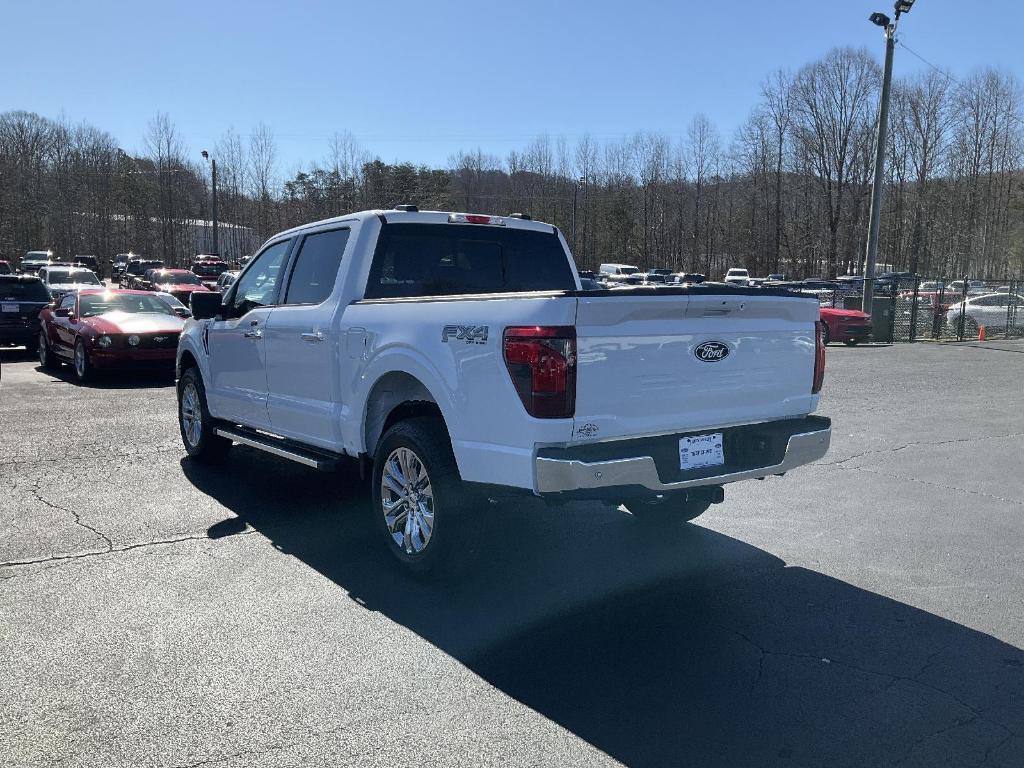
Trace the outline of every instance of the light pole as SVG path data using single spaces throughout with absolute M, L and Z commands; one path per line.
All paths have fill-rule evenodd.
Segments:
M 215 158 L 210 158 L 209 153 L 204 149 L 201 154 L 204 159 L 209 161 L 211 165 L 212 179 L 212 218 L 213 242 L 212 255 L 219 256 L 218 229 L 218 212 L 217 189 L 217 177 L 216 162 Z
M 862 305 L 862 311 L 870 315 L 872 311 L 873 293 L 884 180 L 884 165 L 888 127 L 888 117 L 894 49 L 896 40 L 895 35 L 900 14 L 908 13 L 916 0 L 895 0 L 895 17 L 892 21 L 884 13 L 874 13 L 868 18 L 872 23 L 883 28 L 886 41 L 886 50 L 876 138 L 874 173 L 870 203 L 868 239 L 866 247 Z

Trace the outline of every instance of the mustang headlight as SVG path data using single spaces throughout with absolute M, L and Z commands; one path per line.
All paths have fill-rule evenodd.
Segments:
M 112 346 L 112 338 L 107 335 L 103 335 L 98 337 L 96 342 L 97 346 L 101 348 L 106 349 Z
M 140 342 L 140 336 L 132 334 L 128 337 L 127 341 L 130 346 L 137 346 Z

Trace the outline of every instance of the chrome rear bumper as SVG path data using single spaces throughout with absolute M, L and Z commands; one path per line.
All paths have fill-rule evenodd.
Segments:
M 665 483 L 661 481 L 653 457 L 646 456 L 591 462 L 536 457 L 535 462 L 536 492 L 543 494 L 627 486 L 642 487 L 657 493 L 671 492 L 696 487 L 722 484 L 780 474 L 823 457 L 830 446 L 831 427 L 824 429 L 790 435 L 783 460 L 777 464 L 718 475 Z

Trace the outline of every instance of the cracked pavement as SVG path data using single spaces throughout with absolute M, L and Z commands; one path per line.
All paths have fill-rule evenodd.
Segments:
M 680 530 L 644 533 L 621 511 L 582 503 L 554 510 L 533 502 L 478 510 L 488 534 L 481 561 L 458 581 L 415 582 L 398 575 L 374 541 L 365 485 L 349 472 L 328 476 L 238 447 L 220 469 L 182 460 L 170 382 L 143 378 L 86 388 L 38 370 L 23 354 L 0 350 L 0 664 L 0 766 L 303 766 L 372 765 L 1015 766 L 1024 765 L 1024 391 L 1024 344 L 830 348 L 822 413 L 834 419 L 833 449 L 820 463 L 777 478 L 728 486 L 725 502 Z

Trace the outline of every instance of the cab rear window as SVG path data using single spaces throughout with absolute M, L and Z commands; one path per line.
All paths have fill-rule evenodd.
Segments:
M 566 254 L 556 234 L 522 229 L 477 225 L 443 224 L 387 224 L 379 237 L 365 292 L 365 298 L 389 298 L 559 290 L 574 290 L 575 282 Z

